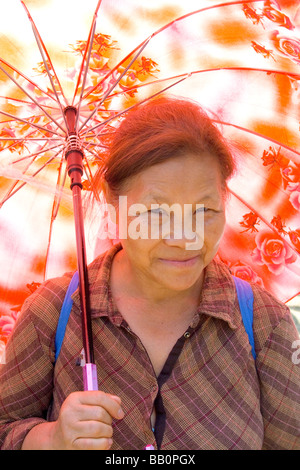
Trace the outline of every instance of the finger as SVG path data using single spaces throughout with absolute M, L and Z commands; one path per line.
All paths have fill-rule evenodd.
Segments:
M 111 415 L 106 411 L 106 409 L 100 406 L 88 405 L 82 405 L 79 410 L 77 415 L 79 421 L 88 421 L 92 420 L 101 422 L 106 424 L 111 425 L 113 419 Z
M 114 399 L 116 401 L 121 405 L 121 398 L 118 396 L 114 395 L 110 395 L 112 399 Z
M 76 439 L 81 438 L 89 438 L 93 439 L 108 438 L 112 438 L 113 434 L 113 430 L 112 426 L 98 421 L 83 421 L 77 423 L 76 430 L 76 435 L 77 433 Z
M 84 438 L 79 438 L 74 441 L 73 446 L 74 450 L 109 450 L 113 442 L 111 438 L 102 438 L 98 439 Z
M 110 415 L 112 417 L 116 419 L 121 419 L 124 417 L 124 413 L 120 405 L 120 401 L 115 399 L 111 395 L 101 391 L 86 391 L 78 394 L 78 398 L 81 404 L 86 405 L 100 406 L 106 410 Z

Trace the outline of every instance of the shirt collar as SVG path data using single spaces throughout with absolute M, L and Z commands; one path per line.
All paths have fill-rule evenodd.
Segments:
M 213 260 L 205 269 L 205 273 L 199 305 L 191 327 L 196 327 L 201 315 L 205 315 L 226 321 L 232 329 L 237 329 L 239 322 L 239 313 L 234 283 L 228 268 L 222 263 Z M 92 318 L 107 316 L 116 326 L 120 326 L 123 320 L 122 314 L 118 311 L 113 301 L 109 283 L 112 261 L 117 252 L 122 248 L 121 243 L 117 243 L 104 253 L 95 259 L 90 265 L 88 270 L 90 289 L 90 307 Z M 80 311 L 80 304 L 79 289 L 71 296 L 78 314 Z
M 224 263 L 213 260 L 205 269 L 205 275 L 198 310 L 199 315 L 203 314 L 226 321 L 232 329 L 236 329 L 240 322 L 240 315 L 234 282 L 228 267 Z
M 88 270 L 90 301 L 90 310 L 92 318 L 107 316 L 116 326 L 120 326 L 123 320 L 123 318 L 121 314 L 114 305 L 109 283 L 112 261 L 117 252 L 122 248 L 121 243 L 117 243 L 104 253 L 99 256 L 89 265 Z M 80 299 L 79 290 L 78 288 L 72 296 L 75 308 L 78 314 L 80 313 Z

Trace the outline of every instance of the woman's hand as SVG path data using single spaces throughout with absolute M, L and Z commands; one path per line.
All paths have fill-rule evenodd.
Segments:
M 59 417 L 53 430 L 53 444 L 55 449 L 94 450 L 106 450 L 111 447 L 113 434 L 112 423 L 112 419 L 121 419 L 124 415 L 120 405 L 121 401 L 118 397 L 99 391 L 91 391 L 89 392 L 75 392 L 69 395 L 63 404 L 60 411 Z
M 52 423 L 47 423 L 38 425 L 30 431 L 23 443 L 23 449 L 31 449 L 46 448 L 54 450 L 107 450 L 111 448 L 113 434 L 112 423 L 113 419 L 121 419 L 125 416 L 121 406 L 121 401 L 119 397 L 99 391 L 72 392 L 64 402 L 61 408 L 58 420 Z

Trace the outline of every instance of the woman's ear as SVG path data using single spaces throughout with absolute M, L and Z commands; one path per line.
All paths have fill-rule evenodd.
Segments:
M 115 224 L 116 222 L 116 214 L 118 211 L 118 199 L 114 194 L 110 188 L 106 180 L 103 178 L 101 182 L 101 189 L 103 192 L 104 197 L 111 217 L 111 219 Z
M 112 193 L 107 182 L 104 178 L 102 178 L 101 183 L 101 189 L 103 192 L 103 194 L 108 205 L 109 204 L 113 204 L 113 200 Z
M 108 193 L 109 191 L 108 184 L 104 178 L 103 177 L 100 184 L 100 188 L 102 192 L 103 191 L 104 196 L 107 202 Z

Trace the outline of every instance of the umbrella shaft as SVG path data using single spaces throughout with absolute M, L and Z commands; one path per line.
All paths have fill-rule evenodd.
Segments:
M 72 188 L 75 225 L 78 269 L 79 277 L 79 285 L 82 316 L 83 338 L 83 344 L 86 356 L 86 363 L 94 363 L 92 341 L 91 321 L 89 311 L 89 292 L 86 257 L 85 241 L 83 221 L 81 195 L 81 187 L 75 183 Z
M 94 359 L 92 333 L 92 329 L 90 313 L 88 276 L 87 271 L 86 253 L 81 193 L 82 189 L 83 161 L 83 153 L 81 149 L 81 143 L 76 131 L 76 118 L 77 110 L 73 107 L 67 107 L 65 110 L 66 121 L 68 126 L 68 132 L 67 147 L 65 155 L 67 162 L 67 167 L 71 182 L 71 188 L 73 196 L 73 202 L 77 252 L 77 257 L 79 280 L 80 301 L 81 305 L 82 329 L 83 343 L 85 354 L 85 360 L 87 364 L 94 364 Z
M 92 332 L 91 321 L 89 307 L 89 292 L 87 268 L 84 230 L 82 204 L 81 192 L 82 188 L 81 178 L 83 173 L 82 166 L 82 160 L 83 156 L 81 152 L 77 150 L 68 152 L 66 156 L 68 167 L 68 173 L 71 179 L 71 186 L 73 198 L 73 203 L 75 226 L 77 253 L 77 257 L 79 280 L 79 284 L 81 308 L 82 324 L 83 344 L 87 363 L 93 363 L 94 361 L 93 355 Z

